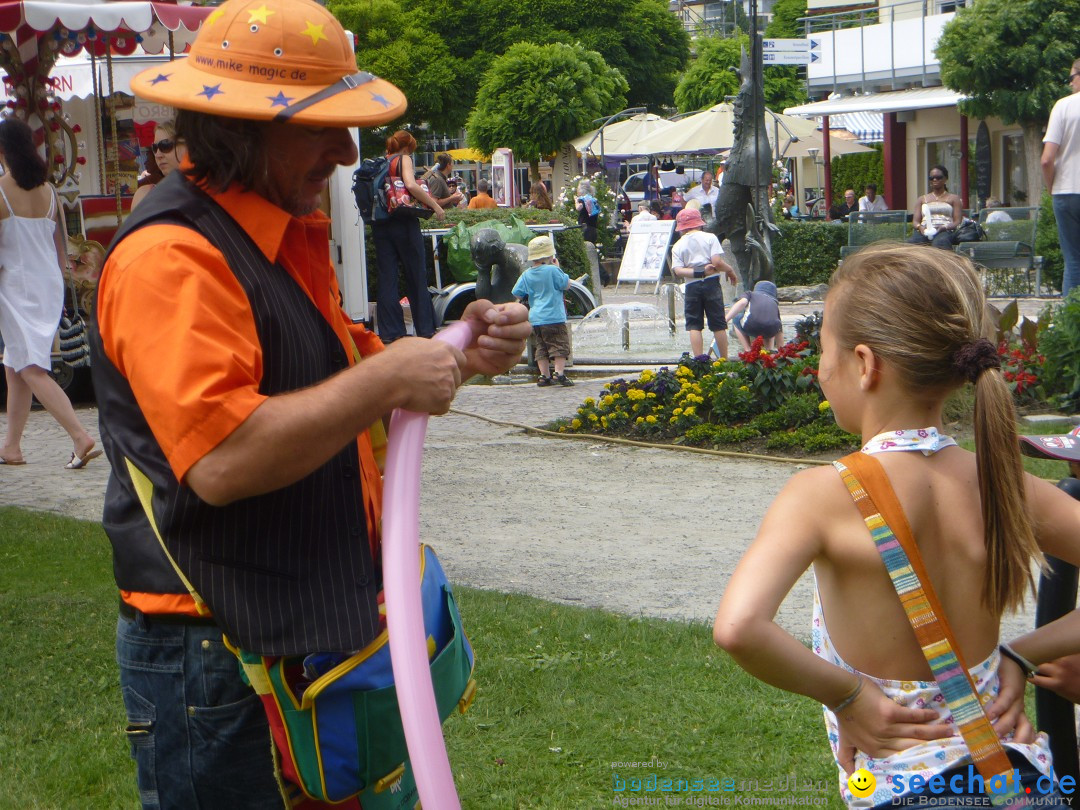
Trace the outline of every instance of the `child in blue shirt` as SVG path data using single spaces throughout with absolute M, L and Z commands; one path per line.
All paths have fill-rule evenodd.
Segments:
M 512 290 L 514 295 L 527 300 L 529 308 L 529 319 L 533 327 L 535 354 L 540 373 L 537 386 L 544 387 L 557 383 L 564 386 L 574 385 L 563 372 L 571 348 L 566 323 L 567 317 L 562 293 L 569 288 L 569 276 L 555 265 L 553 240 L 549 234 L 533 238 L 528 245 L 528 258 L 533 264 L 518 279 Z M 554 377 L 550 373 L 550 364 L 554 365 Z

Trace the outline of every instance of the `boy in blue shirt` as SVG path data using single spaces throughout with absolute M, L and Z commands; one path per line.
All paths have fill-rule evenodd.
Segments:
M 570 348 L 566 322 L 567 318 L 562 292 L 569 288 L 569 276 L 555 265 L 553 240 L 550 235 L 542 235 L 531 240 L 528 245 L 528 258 L 533 264 L 518 279 L 511 292 L 519 298 L 526 299 L 529 307 L 529 319 L 533 327 L 535 354 L 540 373 L 537 385 L 544 388 L 555 383 L 569 387 L 574 383 L 566 377 L 564 371 Z M 549 375 L 552 362 L 555 370 L 554 376 Z

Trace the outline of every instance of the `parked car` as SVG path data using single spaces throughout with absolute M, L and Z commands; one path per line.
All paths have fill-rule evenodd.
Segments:
M 672 188 L 678 188 L 684 192 L 688 187 L 699 183 L 702 170 L 687 168 L 681 174 L 674 171 L 660 171 L 661 192 L 666 196 L 670 193 L 666 190 Z M 638 172 L 627 178 L 622 187 L 624 192 L 634 207 L 645 198 L 643 188 L 646 172 Z

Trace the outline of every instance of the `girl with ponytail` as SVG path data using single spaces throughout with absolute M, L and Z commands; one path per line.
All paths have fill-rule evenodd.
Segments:
M 862 453 L 874 456 L 895 492 L 963 661 L 984 709 L 1026 785 L 1053 773 L 1045 737 L 1035 735 L 1023 713 L 1023 675 L 998 651 L 1001 614 L 1021 606 L 1045 551 L 1075 564 L 1080 562 L 1080 505 L 1048 483 L 1023 473 L 1011 394 L 1003 378 L 980 281 L 970 261 L 953 253 L 916 246 L 883 244 L 862 249 L 833 274 L 825 306 L 819 379 L 839 426 L 862 437 Z M 775 686 L 813 698 L 822 704 L 843 798 L 862 807 L 892 804 L 915 774 L 927 778 L 966 769 L 972 761 L 862 514 L 836 468 L 824 466 L 801 471 L 782 489 L 727 586 L 714 625 L 714 638 L 746 671 Z M 812 565 L 816 582 L 811 650 L 774 623 L 778 607 L 798 578 Z M 974 385 L 975 454 L 963 450 L 944 432 L 942 408 L 950 394 L 968 382 Z M 877 780 L 869 794 L 847 780 L 857 769 L 867 769 Z

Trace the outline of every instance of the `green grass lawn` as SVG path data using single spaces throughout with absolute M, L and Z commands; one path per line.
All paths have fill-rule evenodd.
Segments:
M 713 645 L 706 625 L 625 617 L 514 595 L 460 588 L 457 595 L 477 660 L 478 696 L 466 715 L 447 720 L 445 736 L 464 808 L 584 808 L 617 806 L 615 799 L 663 795 L 615 788 L 617 778 L 704 780 L 705 789 L 697 793 L 670 791 L 685 807 L 702 798 L 792 795 L 779 789 L 782 778 L 818 783 L 819 789 L 796 794 L 824 799 L 827 807 L 841 808 L 819 709 L 813 702 L 783 693 L 750 678 Z M 134 767 L 128 755 L 114 653 L 116 602 L 108 543 L 99 525 L 12 508 L 0 508 L 0 770 L 4 775 L 2 808 L 136 808 Z M 710 779 L 731 792 L 707 792 Z M 652 763 L 635 769 L 618 763 Z

